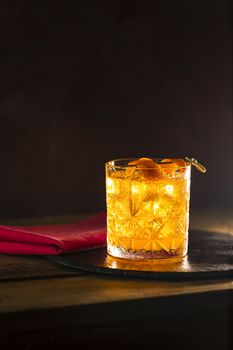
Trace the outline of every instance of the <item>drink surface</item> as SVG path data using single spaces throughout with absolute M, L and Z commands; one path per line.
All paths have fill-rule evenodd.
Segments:
M 108 252 L 115 256 L 127 258 L 149 259 L 181 257 L 187 253 L 189 214 L 190 174 L 190 167 L 180 168 L 171 163 L 167 165 L 159 168 L 151 166 L 147 168 L 139 167 L 116 169 L 112 172 L 107 169 L 106 180 L 107 208 Z

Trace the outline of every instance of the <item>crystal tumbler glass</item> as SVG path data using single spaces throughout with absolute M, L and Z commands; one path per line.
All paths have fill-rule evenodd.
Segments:
M 144 260 L 179 259 L 187 255 L 188 243 L 189 211 L 191 164 L 180 158 L 168 158 L 164 159 L 154 158 L 142 158 L 138 159 L 119 159 L 106 162 L 106 191 L 107 213 L 107 249 L 109 254 L 119 258 Z

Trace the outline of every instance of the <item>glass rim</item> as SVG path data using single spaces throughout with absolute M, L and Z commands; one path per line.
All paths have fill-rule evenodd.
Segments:
M 136 160 L 140 159 L 139 158 L 134 157 L 130 158 L 121 158 L 115 159 L 108 161 L 104 162 L 106 167 L 110 166 L 120 170 L 136 167 L 136 165 L 128 165 L 130 164 L 122 165 L 117 165 L 114 163 L 119 162 L 128 162 Z M 168 157 L 164 158 L 160 157 L 152 157 L 154 158 L 149 158 L 155 161 L 161 161 L 165 159 L 181 160 L 185 161 L 185 159 L 180 157 L 179 158 L 173 157 Z M 164 165 L 163 168 L 164 169 L 168 168 L 171 169 L 172 162 L 157 163 L 157 162 L 155 163 L 159 165 L 162 164 Z M 174 164 L 174 168 L 183 169 L 181 168 L 185 169 L 191 167 L 191 164 L 187 164 L 187 162 L 186 161 L 186 165 L 179 166 Z M 140 169 L 155 169 L 152 167 L 140 167 Z M 166 164 L 170 166 L 167 167 L 165 166 Z

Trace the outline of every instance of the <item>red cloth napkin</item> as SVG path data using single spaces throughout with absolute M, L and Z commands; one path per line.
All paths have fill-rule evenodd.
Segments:
M 6 254 L 41 255 L 55 255 L 73 252 L 100 247 L 104 247 L 106 244 L 106 213 L 101 213 L 77 223 L 57 225 L 29 226 L 0 226 L 0 253 Z

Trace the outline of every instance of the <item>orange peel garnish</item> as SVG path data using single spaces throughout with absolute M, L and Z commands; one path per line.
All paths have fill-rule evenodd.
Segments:
M 183 167 L 187 166 L 187 164 L 184 159 L 178 158 L 166 158 L 161 161 L 160 165 L 166 173 L 171 174 L 176 170 L 178 169 L 176 168 L 181 168 L 180 170 L 182 173 L 184 170 L 185 169 L 181 167 Z
M 184 159 L 180 158 L 166 158 L 162 160 L 161 163 L 171 163 L 173 164 L 168 164 L 166 165 L 170 165 L 174 164 L 179 167 L 186 166 L 187 164 Z
M 144 158 L 144 157 L 128 163 L 128 165 L 133 165 L 138 169 L 139 169 L 144 179 L 162 179 L 166 176 L 165 175 L 160 167 L 156 162 L 149 158 Z M 131 170 L 131 174 L 136 170 L 134 169 L 129 169 Z

